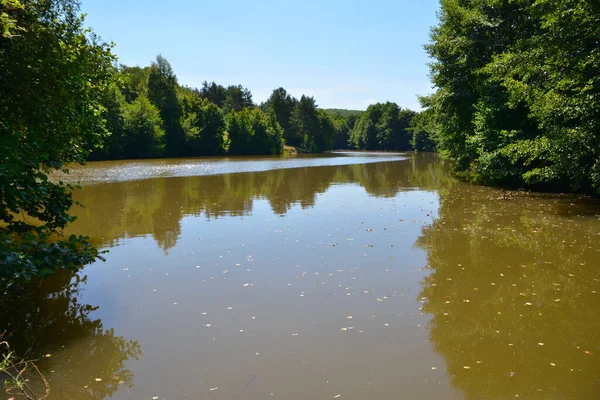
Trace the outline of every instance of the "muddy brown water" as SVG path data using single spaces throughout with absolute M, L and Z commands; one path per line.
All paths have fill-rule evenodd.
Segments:
M 434 156 L 339 154 L 319 157 L 168 160 L 93 163 L 74 169 L 70 179 L 80 180 L 83 188 L 74 196 L 87 207 L 74 210 L 79 217 L 70 231 L 90 235 L 96 245 L 108 251 L 105 262 L 98 262 L 77 273 L 63 273 L 10 290 L 1 296 L 0 327 L 17 350 L 36 358 L 51 387 L 50 399 L 396 399 L 600 399 L 600 206 L 597 200 L 574 196 L 515 193 L 505 197 L 499 190 L 462 184 L 449 177 L 449 164 Z

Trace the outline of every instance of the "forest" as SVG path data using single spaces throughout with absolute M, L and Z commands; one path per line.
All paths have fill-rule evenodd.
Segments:
M 477 183 L 517 188 L 528 188 L 546 191 L 582 192 L 600 194 L 600 18 L 600 2 L 593 0 L 470 0 L 464 1 L 442 0 L 438 26 L 432 30 L 431 40 L 426 49 L 432 58 L 431 77 L 437 92 L 421 101 L 433 118 L 421 125 L 425 132 L 432 122 L 441 153 L 455 162 L 455 171 L 459 176 Z
M 266 102 L 258 105 L 254 103 L 251 92 L 241 85 L 222 86 L 214 82 L 204 82 L 199 89 L 180 85 L 170 63 L 160 54 L 149 67 L 115 66 L 113 81 L 103 99 L 102 105 L 108 133 L 102 145 L 91 153 L 90 160 L 151 158 L 156 157 L 182 157 L 216 155 L 257 155 L 282 154 L 285 144 L 306 153 L 322 152 L 335 149 L 380 150 L 408 151 L 414 149 L 412 119 L 418 113 L 401 109 L 396 103 L 374 104 L 364 111 L 333 109 L 320 109 L 313 97 L 306 96 L 296 99 L 283 88 L 276 88 Z M 416 146 L 420 150 L 433 151 L 434 147 Z

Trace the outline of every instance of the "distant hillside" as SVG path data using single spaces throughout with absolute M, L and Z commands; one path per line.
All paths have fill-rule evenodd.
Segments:
M 365 111 L 357 110 L 337 109 L 324 109 L 327 113 L 333 116 L 338 117 L 346 118 L 350 116 L 350 115 L 354 115 L 358 116 L 364 112 Z

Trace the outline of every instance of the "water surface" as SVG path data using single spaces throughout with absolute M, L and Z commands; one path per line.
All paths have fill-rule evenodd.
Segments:
M 96 245 L 109 250 L 105 262 L 95 263 L 77 274 L 61 274 L 4 294 L 0 322 L 17 349 L 31 349 L 31 355 L 50 354 L 39 363 L 52 388 L 50 399 L 256 399 L 515 399 L 598 399 L 600 392 L 600 206 L 594 200 L 572 196 L 545 196 L 518 192 L 506 198 L 497 190 L 466 185 L 450 178 L 447 164 L 433 156 L 358 155 L 291 159 L 229 160 L 221 166 L 216 159 L 91 164 L 74 173 L 84 187 L 75 197 L 86 205 L 71 230 L 91 235 Z M 154 176 L 158 164 L 167 175 Z

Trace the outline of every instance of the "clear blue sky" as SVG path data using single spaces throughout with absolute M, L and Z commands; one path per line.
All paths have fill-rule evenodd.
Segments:
M 122 64 L 146 66 L 160 53 L 172 64 L 180 84 L 197 87 L 205 80 L 225 85 L 240 84 L 252 90 L 254 102 L 265 101 L 274 88 L 283 87 L 297 97 L 303 94 L 314 96 L 318 105 L 324 108 L 365 109 L 370 103 L 389 100 L 412 109 L 418 109 L 417 95 L 430 93 L 432 89 L 428 77 L 427 56 L 422 46 L 428 42 L 429 28 L 436 24 L 437 0 L 362 0 L 358 1 L 306 0 L 301 1 L 271 0 L 202 0 L 83 0 L 83 11 L 88 14 L 86 22 L 106 41 L 115 41 L 115 52 Z

